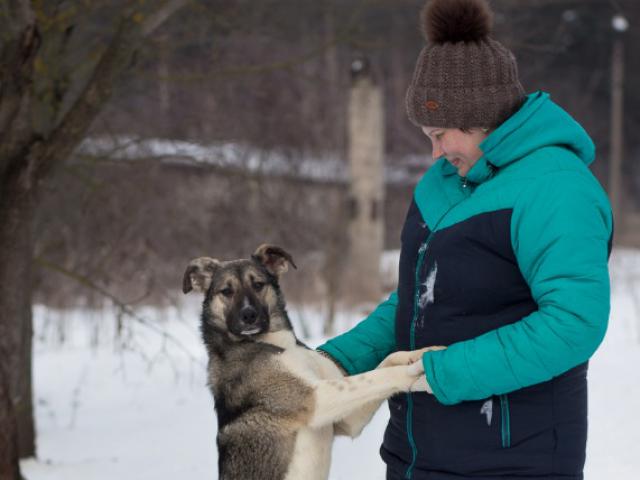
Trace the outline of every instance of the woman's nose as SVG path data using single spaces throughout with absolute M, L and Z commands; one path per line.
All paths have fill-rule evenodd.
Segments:
M 434 160 L 440 158 L 444 153 L 440 145 L 438 144 L 433 144 L 432 149 L 432 157 Z

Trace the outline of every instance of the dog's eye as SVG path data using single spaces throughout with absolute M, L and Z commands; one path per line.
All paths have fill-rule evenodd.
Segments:
M 260 292 L 263 288 L 265 285 L 265 283 L 263 282 L 255 282 L 253 285 L 255 291 Z
M 234 292 L 230 287 L 223 288 L 220 292 L 222 295 L 228 298 L 232 296 L 233 296 Z

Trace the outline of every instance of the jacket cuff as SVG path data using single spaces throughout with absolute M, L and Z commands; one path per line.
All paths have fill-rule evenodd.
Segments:
M 326 343 L 315 349 L 326 356 L 335 363 L 338 367 L 349 375 L 357 374 L 356 368 L 340 350 L 330 343 Z
M 424 352 L 422 359 L 426 378 L 428 384 L 437 400 L 442 404 L 447 405 L 451 405 L 455 403 L 449 400 L 439 385 L 433 360 L 434 355 L 440 352 Z

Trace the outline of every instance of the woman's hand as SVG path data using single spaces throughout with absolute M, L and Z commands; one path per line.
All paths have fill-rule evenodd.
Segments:
M 410 392 L 426 392 L 430 394 L 434 394 L 430 386 L 427 381 L 426 376 L 424 373 L 424 365 L 421 358 L 407 367 L 407 373 L 411 376 L 420 375 L 418 379 L 414 382 L 410 388 Z M 441 350 L 442 348 L 437 349 Z
M 433 346 L 411 351 L 401 351 L 395 352 L 389 355 L 379 364 L 377 368 L 383 368 L 392 366 L 407 365 L 407 366 L 421 360 L 424 353 L 430 351 L 434 351 L 446 349 L 446 346 Z
M 425 352 L 443 350 L 448 347 L 442 346 L 433 346 L 411 351 L 401 351 L 395 352 L 386 357 L 376 368 L 382 368 L 396 366 L 407 365 L 407 373 L 412 376 L 420 375 L 410 388 L 410 392 L 426 392 L 432 394 L 432 390 L 427 381 L 424 372 L 424 366 L 422 361 L 422 357 Z

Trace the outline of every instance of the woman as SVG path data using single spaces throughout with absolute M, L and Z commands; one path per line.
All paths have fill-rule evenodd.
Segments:
M 422 15 L 428 42 L 419 57 L 407 97 L 408 116 L 432 142 L 434 158 L 439 158 L 419 182 L 402 231 L 398 289 L 357 327 L 319 347 L 351 374 L 371 370 L 390 353 L 435 345 L 447 346 L 446 350 L 426 352 L 421 359 L 425 374 L 415 392 L 397 396 L 389 401 L 391 415 L 381 450 L 389 479 L 583 479 L 587 426 L 587 362 L 604 337 L 609 313 L 609 281 L 607 264 L 612 234 L 612 216 L 606 196 L 587 167 L 594 160 L 594 145 L 580 125 L 541 91 L 525 97 L 512 53 L 490 36 L 492 13 L 484 0 L 431 0 Z

